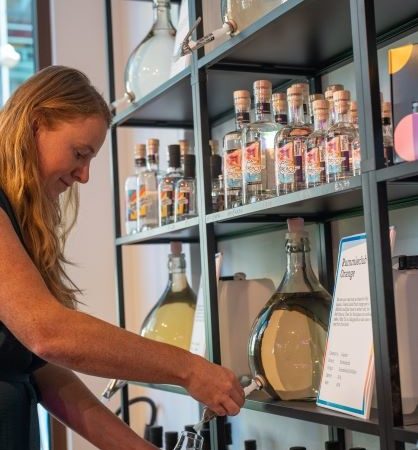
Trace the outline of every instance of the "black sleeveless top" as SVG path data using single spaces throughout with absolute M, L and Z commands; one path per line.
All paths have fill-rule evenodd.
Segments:
M 32 377 L 32 372 L 44 365 L 45 361 L 38 357 L 20 343 L 1 321 L 0 324 L 0 450 L 39 450 L 40 446 L 37 407 L 38 398 Z M 16 233 L 24 246 L 23 237 L 11 205 L 4 192 L 0 188 L 0 206 L 6 213 L 10 219 Z

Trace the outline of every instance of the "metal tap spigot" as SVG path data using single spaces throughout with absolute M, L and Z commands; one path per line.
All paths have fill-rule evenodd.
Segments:
M 108 400 L 117 392 L 124 387 L 127 383 L 127 381 L 123 380 L 113 379 L 108 382 L 108 383 L 105 390 L 104 390 L 102 394 L 102 398 Z

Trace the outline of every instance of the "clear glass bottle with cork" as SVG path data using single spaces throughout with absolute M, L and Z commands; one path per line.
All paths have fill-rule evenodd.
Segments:
M 305 180 L 307 188 L 313 187 L 322 184 L 326 182 L 325 172 L 326 136 L 328 128 L 329 112 L 328 102 L 324 99 L 320 99 L 318 100 L 314 100 L 312 105 L 314 121 L 314 130 L 307 140 L 307 146 L 305 158 Z
M 305 123 L 305 115 L 303 107 L 303 92 L 300 86 L 294 85 L 287 89 L 287 96 L 289 124 L 280 130 L 275 139 L 275 164 L 276 186 L 277 195 L 281 195 L 305 188 L 304 177 L 304 169 L 303 165 L 305 156 L 307 139 L 312 131 L 312 127 Z
M 188 351 L 190 347 L 196 304 L 196 296 L 189 284 L 186 275 L 186 265 L 185 256 L 182 252 L 182 247 L 181 242 L 175 241 L 170 243 L 170 248 L 171 252 L 168 257 L 168 268 L 169 274 L 166 288 L 162 295 L 145 319 L 141 328 L 141 336 L 161 342 L 167 343 L 184 349 Z
M 260 376 L 264 379 L 263 389 L 271 396 L 283 400 L 316 400 L 321 379 L 323 359 L 325 351 L 331 303 L 331 296 L 322 286 L 313 272 L 310 261 L 310 246 L 308 234 L 304 229 L 303 218 L 288 219 L 288 231 L 286 238 L 287 267 L 279 287 L 258 315 L 253 325 L 249 341 L 249 363 L 253 377 Z
M 317 100 L 324 100 L 325 98 L 324 94 L 320 93 L 316 93 L 314 94 L 310 94 L 309 97 L 309 113 L 311 120 L 310 124 L 314 124 L 314 115 L 313 102 Z M 329 105 L 327 105 L 327 106 L 329 110 Z
M 224 186 L 222 170 L 222 157 L 217 154 L 212 154 L 210 158 L 211 178 L 211 186 L 212 212 L 218 212 L 224 210 L 224 203 L 225 205 L 224 196 Z
M 327 133 L 326 152 L 326 170 L 327 182 L 332 182 L 347 178 L 351 176 L 359 173 L 360 168 L 358 163 L 353 167 L 352 161 L 353 155 L 353 147 L 358 144 L 358 133 L 354 126 L 350 123 L 348 118 L 350 97 L 350 92 L 345 90 L 334 92 L 333 97 L 334 108 L 336 116 L 336 121 L 334 125 L 330 127 Z
M 324 95 L 329 104 L 329 126 L 330 126 L 334 125 L 335 121 L 335 116 L 334 103 L 333 96 L 334 92 L 340 91 L 344 90 L 344 86 L 341 84 L 330 84 L 326 89 Z
M 159 148 L 159 139 L 148 139 L 147 144 L 147 165 L 146 170 L 141 173 L 139 179 L 140 188 L 139 191 L 139 227 L 140 231 L 145 231 L 154 228 L 158 226 L 158 171 L 157 160 Z
M 304 123 L 307 124 L 311 124 L 311 116 L 309 110 L 309 105 L 310 91 L 309 82 L 307 81 L 303 81 L 293 84 L 293 86 L 294 86 L 301 89 L 302 91 L 303 107 L 304 119 Z
M 176 144 L 168 145 L 168 168 L 166 174 L 161 180 L 158 186 L 159 220 L 159 226 L 167 225 L 174 222 L 175 216 L 175 187 L 177 182 L 182 176 L 180 165 L 180 146 Z
M 251 100 L 249 91 L 245 90 L 238 90 L 233 93 L 235 112 L 235 130 L 228 133 L 223 137 L 223 154 L 224 176 L 224 191 L 225 209 L 237 207 L 242 205 L 242 186 L 243 182 L 242 177 L 242 131 L 250 122 L 250 114 Z
M 184 172 L 183 177 L 176 182 L 175 189 L 175 216 L 174 221 L 177 222 L 197 216 L 196 193 L 195 166 L 195 154 L 186 154 L 184 157 Z
M 253 87 L 254 91 L 256 120 L 243 129 L 242 137 L 243 145 L 242 163 L 243 189 L 243 203 L 247 204 L 270 198 L 275 196 L 274 153 L 274 139 L 279 127 L 276 123 L 272 122 L 271 113 L 271 105 L 272 85 L 270 81 L 266 80 L 259 80 L 254 83 Z
M 140 175 L 146 168 L 146 161 L 145 156 L 146 152 L 146 148 L 144 144 L 136 144 L 134 148 L 134 165 L 135 169 L 134 173 L 130 175 L 126 178 L 124 187 L 125 193 L 125 228 L 126 234 L 132 234 L 139 231 L 139 207 L 138 203 L 140 187 L 140 183 L 139 179 Z

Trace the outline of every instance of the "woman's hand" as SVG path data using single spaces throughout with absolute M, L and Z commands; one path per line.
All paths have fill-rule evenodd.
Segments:
M 244 392 L 233 372 L 221 366 L 214 364 L 199 356 L 194 355 L 191 359 L 190 372 L 186 380 L 185 387 L 191 396 L 207 406 L 219 416 L 232 415 L 238 414 L 245 401 Z

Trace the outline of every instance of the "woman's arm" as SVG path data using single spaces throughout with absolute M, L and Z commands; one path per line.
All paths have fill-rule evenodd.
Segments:
M 41 404 L 54 416 L 101 450 L 118 450 L 122 448 L 128 450 L 157 450 L 154 446 L 141 438 L 96 398 L 72 371 L 48 364 L 34 373 L 36 383 L 41 395 Z
M 231 371 L 210 363 L 204 359 L 176 347 L 149 340 L 83 313 L 71 310 L 63 306 L 51 295 L 42 278 L 18 239 L 6 214 L 0 208 L 0 228 L 2 235 L 0 242 L 0 319 L 23 344 L 40 357 L 51 363 L 84 373 L 105 377 L 148 382 L 177 384 L 186 388 L 193 397 L 207 405 L 219 415 L 237 414 L 244 401 L 244 395 L 238 381 Z

